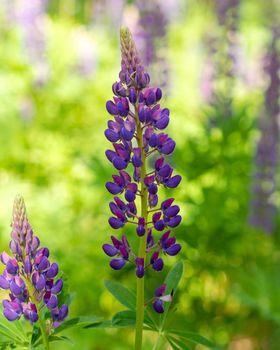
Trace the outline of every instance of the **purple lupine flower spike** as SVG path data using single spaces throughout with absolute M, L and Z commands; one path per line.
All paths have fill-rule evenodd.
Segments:
M 3 300 L 3 315 L 10 321 L 18 319 L 23 315 L 25 319 L 29 320 L 31 324 L 37 322 L 40 316 L 39 311 L 44 306 L 51 310 L 56 309 L 59 314 L 63 309 L 63 317 L 53 317 L 49 322 L 57 327 L 64 319 L 68 312 L 68 306 L 64 305 L 59 308 L 57 295 L 61 292 L 63 285 L 62 279 L 55 280 L 58 273 L 58 267 L 57 263 L 50 264 L 48 259 L 49 255 L 49 250 L 45 247 L 40 248 L 40 241 L 33 233 L 30 223 L 29 223 L 23 198 L 21 196 L 17 196 L 14 202 L 11 238 L 10 247 L 13 257 L 9 256 L 6 252 L 2 252 L 1 257 L 1 262 L 6 266 L 2 275 L 0 275 L 0 288 L 10 290 L 10 300 Z
M 108 127 L 105 131 L 105 136 L 112 145 L 112 149 L 105 150 L 106 157 L 117 171 L 112 176 L 112 180 L 106 183 L 107 190 L 114 196 L 114 201 L 109 202 L 109 207 L 112 214 L 108 221 L 113 230 L 125 229 L 127 225 L 135 225 L 135 234 L 139 237 L 140 247 L 137 254 L 132 249 L 128 242 L 126 235 L 122 235 L 121 239 L 111 236 L 112 243 L 105 243 L 102 248 L 106 255 L 110 257 L 110 266 L 115 270 L 120 270 L 128 264 L 133 264 L 137 278 L 142 279 L 146 276 L 146 270 L 150 268 L 157 272 L 162 271 L 164 267 L 163 257 L 166 255 L 173 256 L 177 255 L 181 249 L 181 245 L 176 242 L 176 236 L 170 236 L 171 230 L 181 223 L 180 208 L 175 202 L 174 198 L 167 198 L 160 202 L 160 188 L 164 187 L 170 191 L 178 186 L 181 180 L 181 176 L 174 173 L 174 169 L 167 161 L 167 157 L 173 153 L 176 145 L 175 141 L 164 131 L 170 122 L 170 111 L 166 108 L 162 108 L 160 104 L 162 93 L 161 88 L 149 86 L 150 78 L 140 59 L 129 29 L 121 29 L 121 50 L 122 54 L 121 67 L 118 81 L 114 83 L 112 89 L 115 96 L 106 103 L 106 108 L 111 117 L 108 123 Z M 151 154 L 155 155 L 155 160 L 149 170 L 147 160 Z M 163 310 L 163 300 L 159 299 L 154 301 L 158 306 L 157 310 Z M 137 195 L 141 200 L 141 206 L 137 208 L 138 204 Z M 160 235 L 156 232 L 167 231 Z

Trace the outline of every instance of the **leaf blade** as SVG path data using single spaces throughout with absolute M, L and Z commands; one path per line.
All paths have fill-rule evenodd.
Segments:
M 196 344 L 203 345 L 211 349 L 218 349 L 216 345 L 213 342 L 206 338 L 205 337 L 193 332 L 183 331 L 173 330 L 169 330 L 168 334 L 171 334 L 176 335 L 191 342 Z
M 114 281 L 108 280 L 107 279 L 104 283 L 107 290 L 123 305 L 132 311 L 135 310 L 136 301 L 136 297 L 134 293 L 132 291 L 125 287 L 120 283 Z

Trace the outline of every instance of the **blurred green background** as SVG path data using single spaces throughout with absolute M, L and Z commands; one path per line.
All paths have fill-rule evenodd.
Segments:
M 279 117 L 277 122 L 279 86 L 275 73 L 279 66 L 279 1 L 238 0 L 173 0 L 159 3 L 164 9 L 159 19 L 151 19 L 152 25 L 145 28 L 153 38 L 154 56 L 149 64 L 152 74 L 152 84 L 161 84 L 166 93 L 161 104 L 171 109 L 171 122 L 167 132 L 178 142 L 172 162 L 183 180 L 178 190 L 171 193 L 182 207 L 183 222 L 175 232 L 183 248 L 179 258 L 184 259 L 185 271 L 174 305 L 174 313 L 170 320 L 173 328 L 178 327 L 197 332 L 213 340 L 225 350 L 279 350 L 280 346 L 280 225 L 279 161 L 264 163 L 271 157 L 277 160 Z M 107 223 L 110 197 L 104 186 L 114 171 L 103 154 L 109 145 L 103 134 L 109 118 L 105 109 L 105 101 L 112 98 L 111 85 L 117 80 L 120 64 L 118 33 L 121 23 L 128 24 L 141 42 L 141 28 L 139 20 L 145 11 L 145 1 L 39 0 L 1 1 L 0 12 L 0 249 L 8 251 L 13 199 L 18 192 L 24 196 L 31 223 L 42 244 L 50 248 L 52 260 L 56 260 L 68 280 L 69 290 L 75 295 L 70 308 L 71 316 L 96 314 L 108 318 L 123 307 L 104 289 L 104 279 L 116 279 L 135 288 L 134 271 L 124 270 L 112 273 L 101 247 L 113 232 Z M 73 349 L 88 350 L 124 350 L 133 348 L 133 331 L 118 331 L 87 330 L 69 334 L 74 342 Z M 147 296 L 159 285 L 177 258 L 169 258 L 165 269 L 151 278 L 147 291 Z M 145 336 L 144 350 L 150 350 L 155 339 L 150 334 Z M 258 160 L 258 149 L 262 139 L 271 140 L 264 143 L 262 162 Z M 55 349 L 70 349 L 71 345 L 56 344 Z M 154 35 L 159 25 L 164 25 L 164 30 Z M 130 232 L 131 241 L 136 245 L 136 239 Z M 269 178 L 260 175 L 269 172 Z

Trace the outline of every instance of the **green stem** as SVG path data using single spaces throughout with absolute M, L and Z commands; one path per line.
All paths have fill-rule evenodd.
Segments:
M 157 340 L 153 348 L 153 350 L 161 350 L 163 345 L 165 341 L 164 338 L 160 332 L 157 339 Z
M 34 289 L 32 284 L 30 280 L 27 278 L 24 279 L 30 293 L 30 298 L 32 302 L 36 307 L 38 314 L 38 323 L 40 328 L 44 346 L 46 350 L 48 350 L 50 349 L 49 345 L 48 336 L 46 332 L 46 326 L 43 320 L 42 313 L 40 312 L 40 308 L 38 302 L 34 296 L 35 295 L 31 294 L 32 290 Z
M 146 175 L 146 157 L 145 152 L 143 148 L 143 138 L 141 124 L 139 120 L 138 113 L 138 103 L 136 103 L 135 108 L 135 112 L 137 131 L 137 138 L 138 146 L 141 150 L 141 158 L 142 162 L 140 174 L 141 178 L 140 188 L 141 198 L 141 217 L 143 217 L 146 225 L 147 221 L 148 214 L 147 210 L 148 200 L 148 193 L 144 183 L 144 179 Z M 137 289 L 136 312 L 136 317 L 135 340 L 135 350 L 141 350 L 142 348 L 143 327 L 144 317 L 144 277 L 142 278 L 137 278 Z M 139 244 L 138 257 L 144 258 L 144 264 L 145 266 L 146 250 L 146 234 L 139 238 Z

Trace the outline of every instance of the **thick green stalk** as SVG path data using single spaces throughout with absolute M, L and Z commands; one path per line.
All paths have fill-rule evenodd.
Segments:
M 138 103 L 135 106 L 135 112 L 137 131 L 137 136 L 138 146 L 141 150 L 141 158 L 142 162 L 141 169 L 141 181 L 140 185 L 141 203 L 141 217 L 143 217 L 146 225 L 148 213 L 147 211 L 148 199 L 148 193 L 144 183 L 144 179 L 146 174 L 146 157 L 145 152 L 143 148 L 143 138 L 141 124 L 139 120 L 138 113 Z M 137 289 L 136 312 L 136 318 L 135 341 L 135 350 L 142 350 L 143 321 L 144 323 L 144 277 L 142 278 L 137 278 Z M 146 237 L 147 233 L 143 236 L 139 238 L 139 244 L 138 257 L 146 259 Z

